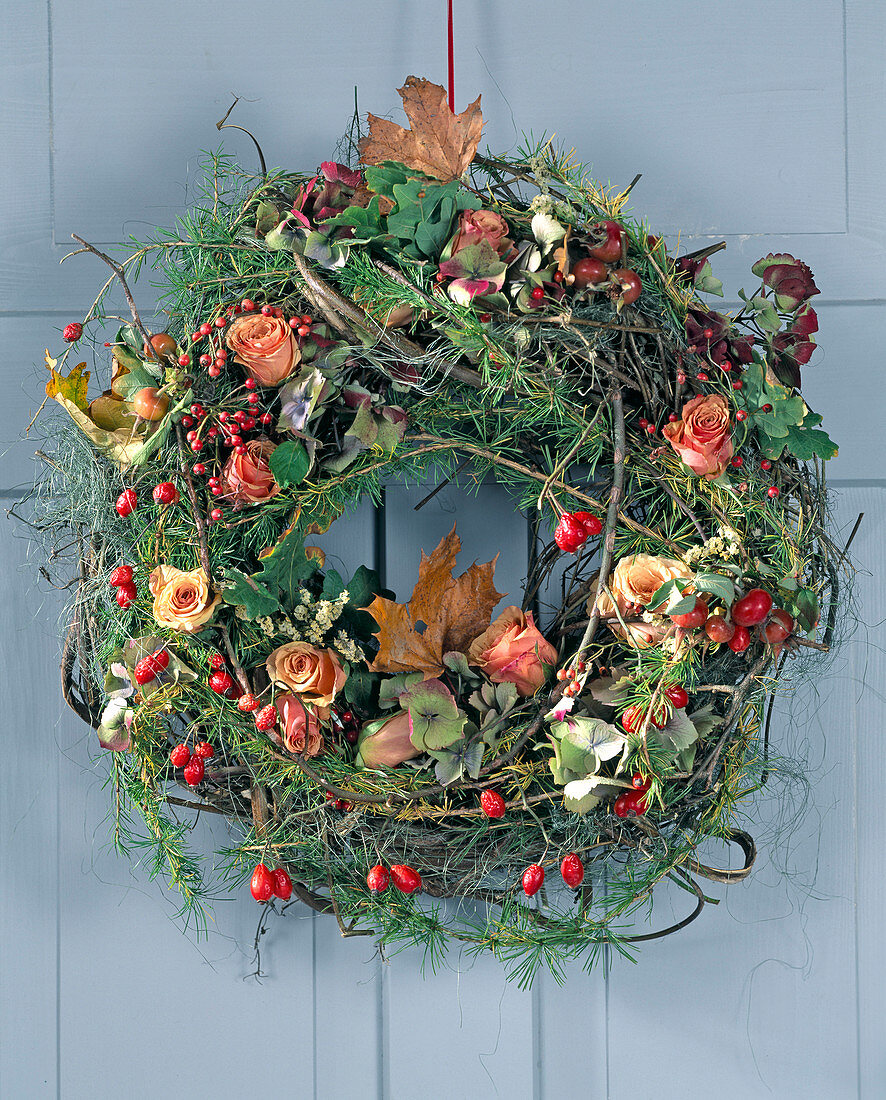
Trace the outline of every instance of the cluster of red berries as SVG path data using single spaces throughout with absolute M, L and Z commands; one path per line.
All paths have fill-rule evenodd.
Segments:
M 585 869 L 582 861 L 576 853 L 567 853 L 560 862 L 560 872 L 565 885 L 571 888 L 577 888 L 584 881 Z M 524 894 L 528 897 L 534 896 L 541 888 L 545 880 L 545 872 L 543 867 L 536 862 L 527 867 L 522 876 L 521 883 Z
M 326 790 L 326 801 L 333 803 L 334 808 L 343 812 L 350 812 L 354 807 L 353 802 L 348 799 L 338 798 L 332 791 Z
M 184 743 L 177 744 L 170 752 L 170 761 L 173 767 L 183 769 L 183 776 L 186 783 L 191 787 L 195 787 L 204 779 L 205 767 L 204 761 L 212 758 L 216 752 L 210 743 L 206 741 L 201 741 L 196 744 L 192 753 L 188 745 Z
M 367 885 L 372 896 L 376 897 L 385 892 L 391 884 L 398 890 L 405 894 L 412 894 L 422 889 L 422 880 L 420 874 L 414 869 L 407 865 L 392 865 L 389 870 L 380 864 L 372 866 L 367 875 Z
M 671 719 L 672 708 L 683 709 L 688 705 L 689 695 L 681 685 L 668 685 L 663 692 L 665 698 L 657 700 L 654 704 L 645 705 L 638 703 L 631 704 L 625 709 L 620 718 L 621 723 L 627 732 L 636 732 L 642 729 L 647 720 L 658 729 L 664 728 Z
M 622 818 L 642 816 L 646 813 L 648 806 L 646 795 L 651 786 L 651 780 L 645 778 L 639 772 L 632 775 L 632 790 L 625 792 L 616 799 L 613 808 L 615 815 Z
M 228 354 L 220 339 L 221 334 L 231 319 L 239 315 L 259 311 L 262 315 L 279 318 L 283 316 L 283 309 L 266 304 L 258 308 L 253 300 L 245 297 L 241 302 L 228 306 L 224 312 L 210 321 L 204 321 L 191 335 L 191 345 L 195 346 L 208 339 L 210 347 L 210 353 L 203 352 L 199 357 L 200 364 L 211 378 L 218 378 L 226 367 Z M 313 319 L 308 315 L 294 315 L 287 320 L 288 325 L 303 339 L 311 334 Z M 183 367 L 190 366 L 191 356 L 186 354 L 179 357 L 179 365 Z
M 122 565 L 114 569 L 109 576 L 109 584 L 112 588 L 116 588 L 116 599 L 119 606 L 124 609 L 128 608 L 137 597 L 137 590 L 133 579 L 134 575 L 133 568 L 128 565 Z
M 210 666 L 211 670 L 208 680 L 208 684 L 211 690 L 218 694 L 230 699 L 239 699 L 242 693 L 236 681 L 225 668 L 225 660 L 221 654 L 215 653 L 210 658 Z
M 278 867 L 272 873 L 264 863 L 259 863 L 254 869 L 250 885 L 251 892 L 256 901 L 267 902 L 274 896 L 284 901 L 289 899 L 292 895 L 293 887 L 291 878 L 284 868 Z
M 349 745 L 355 745 L 359 738 L 359 722 L 351 710 L 347 710 L 341 713 L 334 713 L 333 717 L 335 721 L 340 727 L 342 735 Z
M 735 653 L 742 653 L 751 645 L 752 639 L 749 627 L 759 627 L 758 633 L 762 640 L 773 645 L 781 645 L 795 630 L 795 622 L 792 616 L 782 608 L 773 608 L 773 598 L 764 590 L 755 587 L 732 606 L 729 618 L 724 614 L 709 615 L 708 604 L 700 595 L 689 612 L 671 616 L 672 621 L 683 629 L 692 630 L 703 626 L 708 637 L 713 642 L 727 644 Z
M 626 238 L 622 225 L 614 221 L 606 221 L 591 228 L 591 232 L 605 233 L 605 239 L 588 250 L 588 256 L 576 261 L 565 281 L 576 289 L 609 290 L 610 296 L 624 305 L 634 304 L 642 292 L 642 283 L 636 272 L 626 267 L 620 267 L 613 269 L 611 265 L 624 261 Z
M 578 695 L 581 689 L 580 678 L 587 668 L 586 661 L 579 660 L 571 665 L 569 669 L 560 669 L 557 671 L 556 678 L 561 681 L 566 680 L 567 682 L 563 690 L 564 696 L 573 696 Z
M 598 535 L 602 530 L 602 524 L 599 518 L 588 512 L 579 511 L 572 513 L 563 512 L 555 530 L 554 539 L 559 549 L 565 552 L 574 553 L 591 537 Z

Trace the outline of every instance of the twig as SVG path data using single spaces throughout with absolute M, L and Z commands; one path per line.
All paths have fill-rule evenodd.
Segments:
M 198 501 L 190 472 L 181 425 L 176 422 L 175 431 L 180 460 L 180 471 L 184 480 L 187 494 L 190 502 L 198 539 L 201 565 L 207 577 L 207 581 L 211 584 L 211 574 L 210 561 L 203 513 Z
M 151 347 L 151 335 L 144 326 L 125 276 L 124 268 L 110 257 L 77 235 L 72 233 L 72 238 L 83 246 L 80 251 L 87 251 L 102 259 L 112 270 L 121 284 L 130 307 L 134 323 L 144 338 L 147 345 Z

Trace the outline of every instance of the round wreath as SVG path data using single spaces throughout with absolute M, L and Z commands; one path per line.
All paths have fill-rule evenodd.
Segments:
M 504 157 L 479 155 L 480 99 L 455 116 L 439 86 L 411 77 L 400 91 L 411 128 L 371 116 L 351 143 L 353 167 L 326 161 L 315 174 L 264 170 L 250 177 L 221 154 L 210 158 L 204 191 L 177 226 L 115 259 L 80 241 L 113 269 L 85 321 L 67 326 L 61 363 L 47 354 L 48 392 L 70 416 L 49 426 L 35 522 L 57 550 L 74 532 L 80 575 L 61 667 L 66 698 L 111 752 L 117 836 L 123 849 L 146 845 L 193 910 L 214 886 L 187 845 L 179 808 L 225 814 L 239 839 L 214 859 L 212 873 L 231 888 L 249 879 L 257 901 L 297 899 L 337 920 L 344 935 L 376 934 L 384 944 L 420 943 L 436 958 L 450 939 L 495 952 L 524 983 L 538 967 L 655 937 L 688 924 L 706 902 L 698 877 L 735 882 L 751 869 L 755 843 L 736 824 L 736 804 L 766 781 L 768 740 L 762 712 L 787 658 L 830 646 L 843 558 L 829 538 L 822 462 L 837 451 L 800 395 L 800 369 L 814 349 L 816 287 L 808 267 L 789 255 L 768 255 L 753 265 L 756 287 L 733 317 L 710 309 L 697 296 L 723 293 L 708 259 L 721 245 L 678 258 L 625 209 L 629 191 L 604 187 L 546 141 Z M 368 564 L 348 578 L 329 567 L 311 538 L 392 480 L 456 481 L 466 466 L 505 485 L 534 529 L 536 546 L 520 603 L 498 612 L 493 560 L 458 573 L 456 528 L 422 559 L 412 596 L 390 592 Z M 63 369 L 72 349 L 107 322 L 106 292 L 121 284 L 133 313 L 110 343 L 108 389 L 90 401 L 84 363 Z M 629 917 L 664 878 L 689 890 L 688 916 L 666 929 L 634 931 Z M 132 297 L 129 278 L 148 262 L 161 272 L 165 331 L 148 333 Z M 695 850 L 705 837 L 737 842 L 745 857 L 741 871 L 704 866 Z

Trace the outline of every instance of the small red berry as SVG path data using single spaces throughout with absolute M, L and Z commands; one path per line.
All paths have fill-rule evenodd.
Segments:
M 735 603 L 732 609 L 732 619 L 738 626 L 747 627 L 758 625 L 768 616 L 773 606 L 773 599 L 764 589 L 754 588 Z
M 643 777 L 642 773 L 636 772 L 632 777 L 632 785 L 633 789 L 642 793 L 648 790 L 651 785 L 651 780 Z
M 133 675 L 136 683 L 141 686 L 152 681 L 156 678 L 159 668 L 152 659 L 151 657 L 145 657 L 137 662 L 135 666 Z
M 585 871 L 583 863 L 579 856 L 573 852 L 565 856 L 562 860 L 560 866 L 561 875 L 566 885 L 571 888 L 576 888 L 581 885 L 584 878 Z
M 259 711 L 255 716 L 255 723 L 257 730 L 262 731 L 270 730 L 276 723 L 278 719 L 278 714 L 276 708 L 273 704 L 268 704 Z
M 185 367 L 189 366 L 191 362 L 191 357 L 187 354 L 182 354 L 178 359 L 178 363 L 180 367 Z
M 82 337 L 82 323 L 76 322 L 67 324 L 63 331 L 63 339 L 67 342 L 76 342 Z
M 737 456 L 732 459 L 731 464 L 734 468 L 740 468 L 744 465 L 744 460 L 742 456 Z
M 201 336 L 207 336 L 211 334 L 212 328 L 208 322 L 205 322 L 200 325 L 199 331 Z
M 210 512 L 210 516 L 213 521 L 218 521 L 222 519 L 223 513 L 221 509 L 214 509 Z
M 668 417 L 669 422 L 672 423 L 676 422 L 681 418 L 675 413 L 670 413 Z
M 708 382 L 709 378 L 708 374 L 704 372 L 699 372 L 697 376 L 698 381 L 703 382 Z
M 190 786 L 195 787 L 203 780 L 205 769 L 203 759 L 194 755 L 184 768 L 184 778 L 186 783 Z
M 678 372 L 676 376 L 676 380 L 678 384 L 682 386 L 686 381 L 686 376 L 684 372 Z
M 272 415 L 269 413 L 263 413 L 260 418 L 260 422 L 264 425 L 269 425 L 272 423 L 273 419 Z
M 255 310 L 255 304 L 250 298 L 245 298 L 240 302 L 241 308 L 244 312 L 251 312 Z
M 213 747 L 209 742 L 201 741 L 196 744 L 194 750 L 194 756 L 195 756 L 204 760 L 210 759 L 215 755 L 215 751 Z
M 293 886 L 291 878 L 284 868 L 281 867 L 276 869 L 272 872 L 272 887 L 274 895 L 284 901 L 289 899 L 292 896 Z
M 229 691 L 233 686 L 234 682 L 231 676 L 227 672 L 219 670 L 211 673 L 208 680 L 209 686 L 214 692 L 221 695 Z
M 543 288 L 538 286 L 534 287 L 530 293 L 530 297 L 532 301 L 539 302 L 544 298 L 545 292 Z
M 124 518 L 129 516 L 137 507 L 137 500 L 135 490 L 130 488 L 121 493 L 116 502 L 115 507 L 119 515 Z
M 638 421 L 639 427 L 644 430 L 648 427 L 649 423 L 648 419 L 641 417 Z
M 527 897 L 532 897 L 539 891 L 544 881 L 545 875 L 544 869 L 538 863 L 532 863 L 524 872 L 522 876 L 522 887 L 524 892 Z
M 627 817 L 629 812 L 628 799 L 627 793 L 626 793 L 619 796 L 616 800 L 613 807 L 613 811 L 615 815 L 621 818 Z
M 739 422 L 743 422 L 747 417 L 747 412 L 743 410 L 738 410 L 735 415 L 735 419 Z
M 239 699 L 237 705 L 240 710 L 245 713 L 249 713 L 258 709 L 260 705 L 259 699 L 253 694 L 246 692 Z
M 771 470 L 772 465 L 772 461 L 765 459 L 760 462 L 760 468 L 765 471 Z
M 217 329 L 221 329 L 225 327 L 227 322 L 225 317 L 219 317 L 215 319 L 214 324 Z
M 767 490 L 767 494 L 772 500 L 780 495 L 780 489 L 776 486 L 770 486 Z
M 746 627 L 738 625 L 732 637 L 727 643 L 728 647 L 736 653 L 742 653 L 751 645 L 751 635 Z
M 186 766 L 191 758 L 190 750 L 186 744 L 180 743 L 171 750 L 169 759 L 174 767 L 179 768 Z
M 126 609 L 134 602 L 137 597 L 137 591 L 134 584 L 131 583 L 122 585 L 117 588 L 116 599 L 118 604 L 122 609 Z
M 689 695 L 682 686 L 677 685 L 673 685 L 666 688 L 664 692 L 665 696 L 675 708 L 682 709 L 686 707 L 689 701 Z
M 200 365 L 204 367 L 208 367 L 212 364 L 213 360 L 211 355 L 205 353 L 200 356 L 199 361 Z
M 739 391 L 743 389 L 743 380 L 737 380 L 732 382 L 732 386 L 733 390 Z
M 261 307 L 261 313 L 266 316 L 269 316 L 273 314 L 274 310 L 271 306 L 267 304 Z
M 123 584 L 128 584 L 132 582 L 133 578 L 133 568 L 128 565 L 119 566 L 113 570 L 109 577 L 109 584 L 113 587 L 117 587 Z
M 178 502 L 179 498 L 179 493 L 175 485 L 171 482 L 162 482 L 155 486 L 152 495 L 154 500 L 157 504 L 166 505 L 172 504 Z
M 260 902 L 265 902 L 269 900 L 273 894 L 274 890 L 274 881 L 272 876 L 265 864 L 261 863 L 255 867 L 251 880 L 250 888 L 253 897 Z
M 219 377 L 221 373 L 220 368 L 216 365 L 212 365 L 214 366 L 209 367 L 207 372 L 210 377 L 215 378 Z
M 404 893 L 409 894 L 421 890 L 422 886 L 422 882 L 420 874 L 411 867 L 407 865 L 391 865 L 390 872 L 391 879 L 395 888 Z
M 506 811 L 506 804 L 504 799 L 498 792 L 491 790 L 484 790 L 481 795 L 480 800 L 482 811 L 488 818 L 495 819 L 503 817 Z
M 388 889 L 390 882 L 390 875 L 386 868 L 381 864 L 377 864 L 372 867 L 367 874 L 366 882 L 371 894 L 375 897 L 384 892 Z
M 225 659 L 223 655 L 219 653 L 213 653 L 210 657 L 209 662 L 210 668 L 214 670 L 219 670 L 225 667 Z
M 297 328 L 297 334 L 301 337 L 305 337 L 311 334 L 311 326 L 303 325 L 299 325 Z
M 588 532 L 582 520 L 569 513 L 564 513 L 559 519 L 554 536 L 555 542 L 559 549 L 565 552 L 573 553 L 577 550 L 587 541 Z

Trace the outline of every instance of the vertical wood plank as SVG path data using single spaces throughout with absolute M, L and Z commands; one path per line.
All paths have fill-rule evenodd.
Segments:
M 57 599 L 33 592 L 27 542 L 15 535 L 14 522 L 0 523 L 0 560 L 4 562 L 3 583 L 0 587 L 0 697 L 3 701 L 3 742 L 0 808 L 0 1029 L 0 1095 L 11 1097 L 56 1097 L 57 1088 L 56 1033 L 56 990 L 58 879 L 58 741 L 65 739 L 74 723 L 66 716 L 59 717 Z

